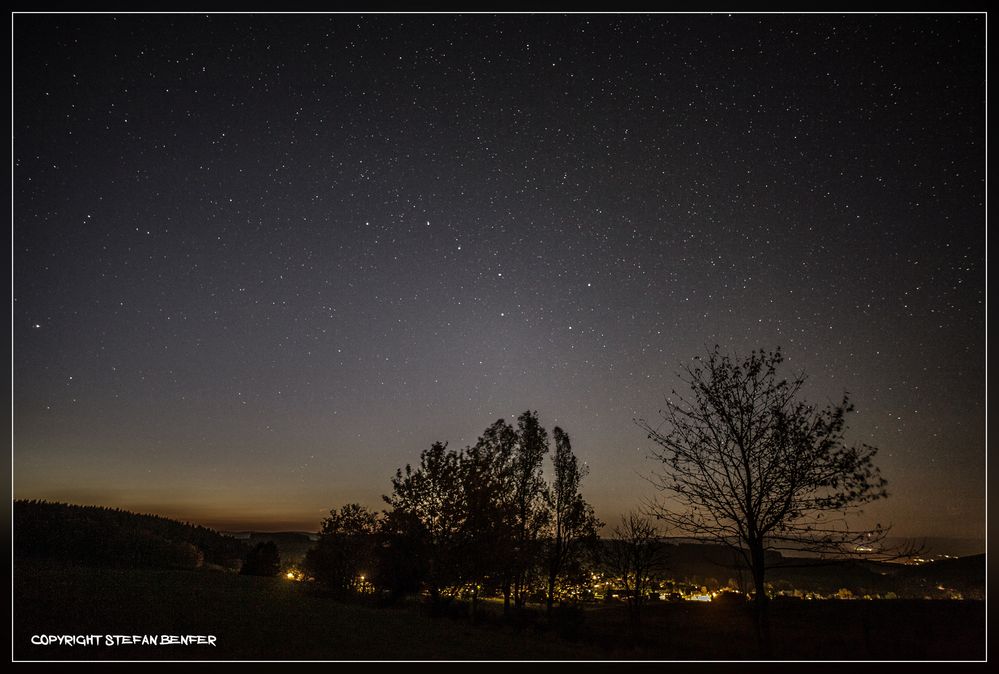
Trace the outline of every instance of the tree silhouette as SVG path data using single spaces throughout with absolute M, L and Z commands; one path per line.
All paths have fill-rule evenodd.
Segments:
M 546 609 L 550 614 L 556 592 L 557 581 L 567 566 L 578 560 L 587 545 L 595 545 L 597 538 L 597 529 L 603 524 L 596 517 L 592 508 L 583 498 L 579 491 L 580 482 L 588 473 L 588 468 L 580 466 L 572 450 L 569 436 L 559 426 L 553 429 L 555 448 L 553 459 L 554 475 L 552 484 L 545 494 L 550 513 L 550 529 L 546 553 L 547 590 L 546 595 Z
M 280 556 L 276 544 L 272 541 L 259 543 L 247 552 L 240 571 L 241 575 L 268 576 L 276 576 L 280 570 Z
M 457 453 L 439 441 L 421 454 L 419 466 L 399 469 L 392 481 L 393 492 L 383 498 L 392 508 L 383 521 L 382 559 L 389 577 L 400 588 L 419 576 L 433 600 L 456 595 L 471 599 L 471 614 L 474 621 L 479 597 L 484 593 L 503 592 L 505 613 L 509 613 L 512 599 L 517 608 L 523 607 L 544 563 L 550 604 L 556 579 L 570 567 L 587 540 L 595 540 L 598 521 L 577 490 L 585 473 L 572 453 L 568 435 L 556 427 L 555 478 L 550 488 L 543 479 L 542 466 L 549 449 L 549 436 L 535 412 L 526 411 L 518 417 L 516 428 L 501 418 L 488 427 L 474 444 Z M 420 551 L 425 562 L 413 563 L 397 556 L 393 550 Z
M 12 505 L 13 553 L 16 558 L 28 557 L 51 558 L 100 566 L 170 568 L 194 568 L 209 564 L 238 569 L 246 552 L 243 542 L 213 530 L 161 517 L 134 513 L 118 509 L 41 501 L 13 500 Z
M 527 597 L 527 583 L 539 557 L 539 536 L 549 520 L 545 499 L 545 483 L 542 476 L 542 466 L 544 458 L 549 450 L 549 441 L 546 429 L 541 425 L 536 412 L 527 410 L 518 417 L 517 440 L 513 457 L 514 504 L 515 528 L 514 546 L 511 551 L 513 562 L 513 593 L 516 608 L 524 607 Z
M 802 373 L 789 380 L 779 378 L 776 371 L 783 361 L 779 347 L 775 352 L 754 351 L 745 360 L 722 354 L 717 346 L 693 366 L 685 366 L 683 380 L 690 388 L 692 397 L 667 398 L 661 424 L 655 427 L 642 419 L 636 422 L 658 446 L 652 454 L 663 463 L 663 471 L 652 476 L 653 483 L 667 495 L 667 500 L 651 504 L 651 512 L 672 527 L 698 538 L 712 539 L 730 546 L 740 554 L 752 572 L 761 629 L 766 632 L 766 550 L 804 550 L 825 555 L 852 553 L 862 546 L 870 549 L 883 540 L 887 530 L 851 531 L 845 516 L 866 503 L 887 496 L 886 482 L 872 460 L 877 450 L 869 445 L 849 446 L 843 441 L 847 414 L 854 409 L 845 394 L 842 403 L 821 408 L 797 399 L 806 378 Z
M 418 592 L 423 579 L 427 576 L 428 567 L 427 560 L 429 556 L 424 527 L 413 513 L 398 509 L 393 509 L 385 512 L 380 520 L 375 551 L 376 565 L 374 572 L 374 583 L 383 590 L 388 590 L 388 599 L 395 600 L 405 594 Z
M 359 589 L 362 582 L 360 577 L 366 573 L 370 577 L 374 569 L 374 538 L 377 523 L 375 515 L 359 504 L 351 503 L 330 511 L 330 515 L 322 521 L 317 546 L 307 552 L 304 565 L 310 575 L 338 595 L 344 596 Z
M 628 611 L 634 637 L 640 637 L 641 626 L 640 622 L 641 610 L 653 576 L 667 567 L 668 555 L 659 530 L 652 521 L 634 512 L 621 517 L 621 522 L 613 527 L 610 539 L 605 542 L 604 551 L 605 564 L 614 575 L 621 579 L 628 594 Z
M 461 456 L 448 448 L 446 443 L 437 442 L 420 454 L 420 463 L 415 469 L 408 464 L 392 479 L 393 493 L 382 498 L 394 509 L 400 512 L 395 521 L 416 528 L 407 535 L 423 541 L 420 547 L 428 553 L 424 577 L 432 602 L 436 602 L 441 597 L 441 591 L 459 585 L 462 579 L 461 539 L 466 515 L 466 507 L 461 476 Z
M 474 621 L 480 590 L 508 590 L 511 571 L 509 552 L 513 546 L 515 535 L 514 477 L 512 460 L 517 440 L 516 430 L 500 418 L 486 429 L 474 446 L 469 447 L 461 454 L 460 463 L 463 496 L 465 501 L 466 516 L 461 531 L 461 545 L 464 551 L 464 565 L 472 597 L 472 617 Z

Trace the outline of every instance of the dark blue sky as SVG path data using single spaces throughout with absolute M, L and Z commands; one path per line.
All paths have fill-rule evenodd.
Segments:
M 809 373 L 808 398 L 824 405 L 849 392 L 857 408 L 847 438 L 876 445 L 891 497 L 867 510 L 868 521 L 893 522 L 898 534 L 983 536 L 985 511 L 985 15 L 209 15 L 19 15 L 14 15 L 13 458 L 14 496 L 121 506 L 228 528 L 315 528 L 328 509 L 355 500 L 377 508 L 394 471 L 439 439 L 464 447 L 494 420 L 536 408 L 546 426 L 562 425 L 591 470 L 582 490 L 606 522 L 655 495 L 642 476 L 657 468 L 634 417 L 654 418 L 681 365 L 717 343 L 732 351 L 782 347 L 788 371 Z

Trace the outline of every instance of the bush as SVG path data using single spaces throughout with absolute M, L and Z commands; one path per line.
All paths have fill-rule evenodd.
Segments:
M 259 543 L 247 553 L 240 571 L 241 575 L 267 576 L 272 577 L 277 575 L 280 570 L 280 557 L 276 544 L 272 541 Z

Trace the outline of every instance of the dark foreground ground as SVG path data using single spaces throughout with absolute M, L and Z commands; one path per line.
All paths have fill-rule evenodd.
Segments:
M 650 605 L 645 612 L 640 640 L 633 637 L 621 605 L 600 606 L 564 617 L 557 629 L 548 627 L 541 616 L 519 629 L 500 623 L 495 605 L 485 607 L 483 625 L 472 626 L 462 619 L 430 617 L 412 604 L 388 608 L 343 603 L 311 594 L 309 586 L 280 579 L 256 578 L 218 572 L 92 569 L 43 564 L 17 564 L 14 576 L 14 659 L 365 660 L 530 660 L 671 659 L 726 660 L 761 659 L 747 607 L 691 603 Z M 978 660 L 985 656 L 985 611 L 983 602 L 897 601 L 802 601 L 775 604 L 772 611 L 774 658 L 837 660 Z M 187 634 L 216 636 L 217 646 L 32 646 L 32 635 L 80 635 Z

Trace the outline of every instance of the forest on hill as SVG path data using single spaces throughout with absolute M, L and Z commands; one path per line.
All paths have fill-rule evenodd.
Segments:
M 246 543 L 206 527 L 184 523 L 155 515 L 139 514 L 119 509 L 32 500 L 14 500 L 13 505 L 13 551 L 16 559 L 49 559 L 88 565 L 136 568 L 197 568 L 205 566 L 237 568 L 245 553 Z

